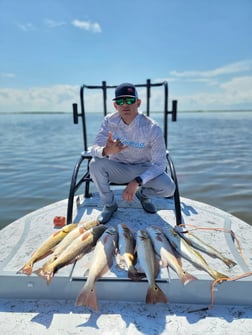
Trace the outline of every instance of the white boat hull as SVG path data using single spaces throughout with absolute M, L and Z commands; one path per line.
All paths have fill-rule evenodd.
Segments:
M 33 274 L 29 276 L 16 274 L 40 244 L 55 231 L 53 224 L 53 216 L 66 215 L 66 205 L 68 201 L 64 200 L 34 212 L 13 223 L 1 231 L 1 251 L 2 259 L 0 265 L 0 294 L 1 298 L 16 299 L 75 299 L 83 286 L 86 279 L 84 274 L 87 269 L 91 254 L 86 255 L 75 264 L 66 266 L 58 271 L 49 286 L 41 278 Z M 230 269 L 218 259 L 214 259 L 203 254 L 211 266 L 231 278 L 251 272 L 252 264 L 251 258 L 252 250 L 252 227 L 227 213 L 205 204 L 181 198 L 184 223 L 189 227 L 196 227 L 194 233 L 204 239 L 227 256 L 237 262 L 236 266 Z M 183 267 L 199 279 L 183 286 L 174 271 L 163 267 L 157 279 L 158 284 L 167 295 L 170 303 L 203 304 L 207 305 L 211 304 L 211 286 L 213 279 L 205 272 L 196 268 L 190 263 L 183 259 Z M 164 226 L 168 224 L 174 226 L 175 219 L 172 200 L 166 199 L 155 199 L 154 202 L 158 209 L 157 214 L 148 214 L 144 212 L 137 201 L 130 204 L 120 201 L 120 190 L 116 194 L 119 205 L 119 209 L 108 225 L 116 225 L 123 222 L 128 224 L 135 231 L 150 224 Z M 144 302 L 148 285 L 145 279 L 140 282 L 134 282 L 128 279 L 126 271 L 119 271 L 115 263 L 110 271 L 95 283 L 100 300 Z M 252 284 L 251 275 L 238 280 L 228 281 L 216 285 L 214 289 L 214 304 L 235 305 L 252 305 L 252 296 L 247 292 L 252 292 Z M 94 219 L 101 208 L 98 196 L 90 199 L 80 199 L 80 204 L 74 208 L 75 222 Z M 243 249 L 242 257 L 229 232 L 231 228 Z M 34 265 L 35 270 L 46 260 L 42 260 Z M 196 228 L 207 228 L 203 231 Z

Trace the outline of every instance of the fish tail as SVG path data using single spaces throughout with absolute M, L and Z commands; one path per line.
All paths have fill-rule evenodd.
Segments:
M 233 266 L 237 265 L 237 263 L 229 259 L 226 258 L 222 261 L 230 268 L 235 267 Z
M 180 279 L 183 285 L 185 285 L 191 282 L 192 281 L 197 280 L 197 278 L 191 274 L 187 272 L 183 272 L 183 273 L 180 277 Z
M 25 264 L 21 269 L 17 271 L 17 274 L 23 274 L 30 275 L 32 274 L 33 264 L 31 263 L 27 264 Z
M 155 285 L 149 287 L 147 292 L 146 299 L 146 303 L 148 304 L 163 303 L 167 303 L 168 301 L 168 299 L 164 293 L 159 287 L 157 284 L 153 284 Z
M 141 273 L 136 270 L 134 266 L 130 266 L 128 270 L 128 278 L 134 281 L 139 281 L 145 277 L 146 277 L 145 273 Z
M 54 271 L 52 270 L 46 270 L 45 267 L 43 267 L 33 272 L 35 273 L 40 277 L 46 281 L 48 285 L 49 285 L 54 275 Z
M 75 305 L 78 306 L 84 306 L 92 308 L 94 311 L 98 311 L 98 304 L 96 291 L 95 286 L 90 288 L 84 286 L 76 300 Z

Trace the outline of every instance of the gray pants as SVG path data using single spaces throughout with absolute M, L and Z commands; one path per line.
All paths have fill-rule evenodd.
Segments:
M 90 174 L 93 181 L 99 193 L 101 199 L 104 205 L 111 206 L 114 202 L 114 195 L 110 188 L 110 183 L 123 184 L 127 184 L 146 170 L 150 165 L 149 163 L 137 164 L 128 164 L 117 162 L 104 158 L 100 158 L 94 157 L 90 162 Z M 173 181 L 168 174 L 164 173 L 155 178 L 149 181 L 142 186 L 142 191 L 144 195 L 149 196 L 166 197 L 173 196 L 175 189 L 175 185 Z

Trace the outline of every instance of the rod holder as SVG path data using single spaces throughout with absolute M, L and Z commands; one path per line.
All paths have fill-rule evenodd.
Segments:
M 78 124 L 78 107 L 77 103 L 73 103 L 72 105 L 73 109 L 73 120 L 74 124 Z

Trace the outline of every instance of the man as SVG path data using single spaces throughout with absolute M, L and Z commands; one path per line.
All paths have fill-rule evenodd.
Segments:
M 97 219 L 102 224 L 107 223 L 118 208 L 114 195 L 110 188 L 110 183 L 123 184 L 127 185 L 124 189 L 122 195 L 122 199 L 128 201 L 133 201 L 135 195 L 139 200 L 144 210 L 149 213 L 155 213 L 156 210 L 149 197 L 150 196 L 166 197 L 173 196 L 175 189 L 175 185 L 171 178 L 165 173 L 166 165 L 166 149 L 163 135 L 160 126 L 153 120 L 138 111 L 141 103 L 135 86 L 129 83 L 123 83 L 116 88 L 114 101 L 115 113 L 105 116 L 91 150 L 93 158 L 90 163 L 90 174 L 95 184 L 104 205 L 103 209 Z

